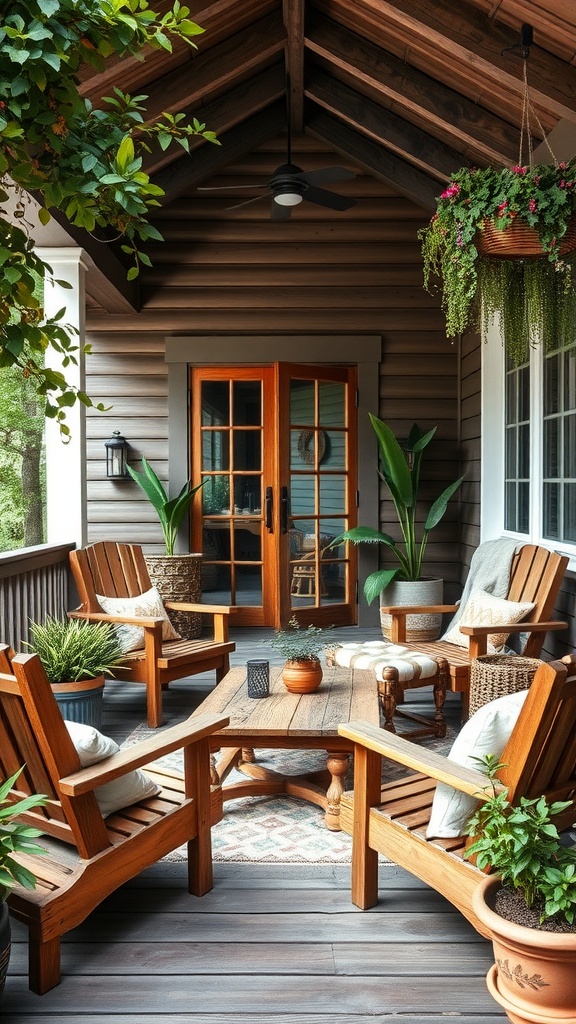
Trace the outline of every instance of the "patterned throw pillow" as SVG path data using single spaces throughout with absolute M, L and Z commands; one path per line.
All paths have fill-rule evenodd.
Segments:
M 180 635 L 173 627 L 168 617 L 158 590 L 154 586 L 146 592 L 133 598 L 111 598 L 96 594 L 97 599 L 103 611 L 109 614 L 120 618 L 124 616 L 135 617 L 141 616 L 148 617 L 163 618 L 162 636 L 163 640 L 181 639 Z M 144 644 L 144 627 L 128 624 L 122 624 L 116 627 L 119 640 L 123 653 L 142 648 Z
M 150 796 L 156 795 L 161 791 L 159 786 L 140 769 L 136 769 L 113 781 L 96 788 L 94 792 L 103 817 L 123 808 L 130 806 Z M 82 767 L 87 767 L 101 761 L 120 750 L 117 743 L 94 728 L 81 723 L 65 721 L 65 725 L 79 756 Z
M 448 630 L 441 639 L 459 646 L 468 648 L 470 638 L 459 630 L 461 626 L 501 624 L 521 622 L 535 608 L 534 602 L 515 602 L 498 598 L 483 590 L 473 590 L 456 625 Z M 488 635 L 488 654 L 498 653 L 503 648 L 508 636 L 507 632 Z
M 495 699 L 481 707 L 465 724 L 456 738 L 447 758 L 459 765 L 478 770 L 476 759 L 491 753 L 500 757 L 515 725 L 529 690 L 524 690 Z M 478 802 L 474 797 L 456 790 L 445 783 L 438 782 L 436 789 L 429 822 L 426 833 L 427 837 L 444 838 L 454 838 L 462 835 L 467 821 L 472 814 Z

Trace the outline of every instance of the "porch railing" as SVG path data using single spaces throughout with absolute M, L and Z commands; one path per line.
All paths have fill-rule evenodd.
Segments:
M 61 617 L 71 607 L 74 600 L 73 585 L 70 580 L 68 553 L 75 547 L 74 543 L 54 545 L 41 545 L 10 552 L 0 553 L 0 642 L 7 643 L 17 651 L 26 651 L 24 643 L 29 640 L 29 621 L 43 621 L 47 615 Z

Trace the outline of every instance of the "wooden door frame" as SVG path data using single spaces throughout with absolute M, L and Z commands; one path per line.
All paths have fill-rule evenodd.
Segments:
M 358 372 L 358 470 L 359 491 L 358 522 L 366 526 L 379 527 L 379 493 L 377 469 L 377 443 L 367 415 L 379 410 L 379 370 L 381 358 L 382 340 L 381 335 L 299 335 L 199 336 L 166 337 L 165 360 L 168 366 L 168 440 L 170 493 L 176 492 L 189 475 L 189 367 L 208 365 L 259 365 L 277 362 L 356 365 Z M 358 569 L 360 582 L 378 567 L 378 553 L 376 545 L 365 545 L 358 549 Z M 359 586 L 358 624 L 362 626 L 377 625 L 379 613 L 375 603 L 368 607 Z M 179 550 L 187 552 L 189 531 L 186 524 L 179 533 Z

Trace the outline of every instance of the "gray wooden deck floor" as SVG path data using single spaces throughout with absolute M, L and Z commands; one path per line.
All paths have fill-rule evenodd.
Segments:
M 66 936 L 62 944 L 62 984 L 41 998 L 28 991 L 26 929 L 13 921 L 13 950 L 5 992 L 0 1005 L 0 1019 L 6 1024 L 246 1024 L 425 1024 L 449 1017 L 463 1024 L 500 1024 L 507 1019 L 487 991 L 484 978 L 491 961 L 491 948 L 443 898 L 392 864 L 381 867 L 381 900 L 373 910 L 362 913 L 349 902 L 349 867 L 296 865 L 215 864 L 215 888 L 201 900 L 186 893 L 185 866 L 162 861 L 107 899 L 81 926 Z M 107 683 L 107 701 L 103 729 L 122 740 L 145 716 L 141 688 Z M 182 719 L 214 685 L 211 677 L 172 684 L 165 700 L 166 725 Z M 239 641 L 234 663 L 266 654 L 246 633 L 234 637 Z M 428 691 L 412 691 L 422 699 Z

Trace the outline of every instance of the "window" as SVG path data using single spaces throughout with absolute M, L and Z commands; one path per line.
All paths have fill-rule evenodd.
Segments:
M 547 351 L 540 345 L 531 348 L 527 362 L 515 368 L 506 359 L 498 333 L 494 328 L 482 349 L 482 534 L 484 539 L 506 533 L 565 551 L 576 561 L 576 341 L 559 342 Z

